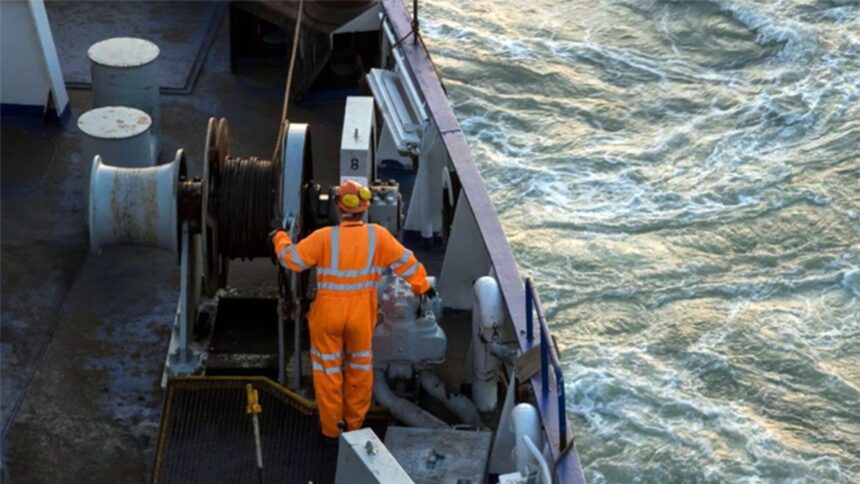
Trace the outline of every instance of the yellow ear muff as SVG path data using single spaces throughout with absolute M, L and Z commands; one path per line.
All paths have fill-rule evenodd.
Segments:
M 341 203 L 348 208 L 353 209 L 358 207 L 360 203 L 359 195 L 351 194 L 347 194 L 341 197 Z
M 372 194 L 371 190 L 367 187 L 362 186 L 359 190 L 358 195 L 359 193 L 359 198 L 364 201 L 370 201 L 372 198 Z

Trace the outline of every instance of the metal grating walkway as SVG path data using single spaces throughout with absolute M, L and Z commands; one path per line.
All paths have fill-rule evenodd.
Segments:
M 167 388 L 153 475 L 152 483 L 258 483 L 251 417 L 245 413 L 246 403 L 245 384 L 250 383 L 258 390 L 262 411 L 260 421 L 264 468 L 264 483 L 333 483 L 337 457 L 337 446 L 325 444 L 320 433 L 317 412 L 314 405 L 264 377 L 190 377 L 170 380 Z

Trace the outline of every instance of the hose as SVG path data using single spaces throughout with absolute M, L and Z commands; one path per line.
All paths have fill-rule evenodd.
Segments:
M 552 484 L 553 480 L 550 473 L 548 465 L 541 452 L 527 435 L 523 435 L 521 438 L 539 466 L 543 477 L 542 480 L 543 484 Z
M 379 404 L 388 409 L 395 418 L 399 421 L 410 426 L 422 428 L 427 428 L 446 429 L 450 427 L 444 422 L 411 402 L 397 396 L 390 389 L 386 381 L 383 369 L 375 369 L 374 374 L 373 393 L 374 397 Z
M 478 411 L 473 402 L 464 396 L 459 394 L 449 394 L 446 390 L 444 385 L 438 377 L 430 371 L 423 371 L 419 373 L 419 380 L 422 388 L 429 394 L 457 416 L 462 423 L 477 427 L 481 426 L 481 420 Z

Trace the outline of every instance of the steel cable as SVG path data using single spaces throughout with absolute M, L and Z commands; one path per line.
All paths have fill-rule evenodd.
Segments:
M 297 17 L 295 26 L 289 66 L 284 95 L 284 100 L 282 106 L 281 120 L 279 133 L 272 159 L 274 160 L 279 159 L 283 149 L 283 140 L 285 132 L 288 110 L 292 82 L 300 35 L 304 0 L 299 0 Z
M 271 250 L 268 235 L 270 223 L 274 216 L 276 185 L 274 165 L 270 160 L 261 160 L 255 157 L 247 158 L 230 158 L 226 159 L 218 194 L 219 241 L 222 253 L 228 257 L 248 259 L 256 257 L 269 257 Z

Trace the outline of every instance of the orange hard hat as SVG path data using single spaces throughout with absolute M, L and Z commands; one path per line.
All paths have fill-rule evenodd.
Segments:
M 372 195 L 370 189 L 352 180 L 344 180 L 336 191 L 338 206 L 341 212 L 348 213 L 362 213 L 368 209 Z

